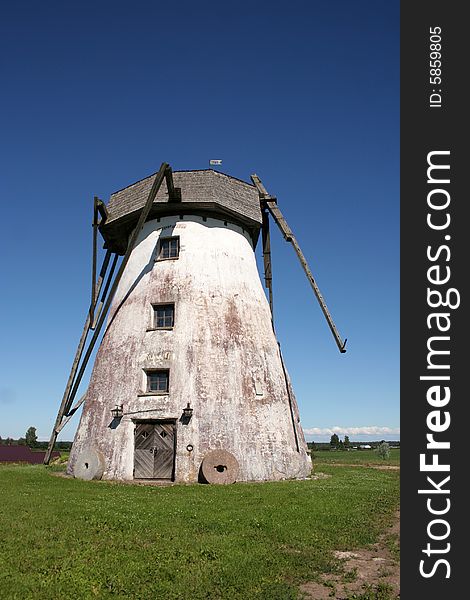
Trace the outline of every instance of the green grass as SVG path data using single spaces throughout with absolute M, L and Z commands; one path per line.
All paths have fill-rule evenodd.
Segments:
M 400 462 L 400 449 L 391 449 L 389 458 L 384 460 L 379 456 L 375 450 L 357 450 L 313 451 L 312 456 L 314 464 L 326 463 L 326 464 L 377 465 L 382 465 L 399 466 Z
M 67 463 L 68 460 L 70 456 L 70 451 L 66 451 L 60 450 L 60 456 L 58 462 L 63 463 L 61 464 Z M 57 460 L 56 458 L 55 460 Z
M 399 501 L 399 472 L 322 464 L 322 472 L 332 476 L 324 479 L 224 486 L 191 486 L 149 487 L 99 482 L 87 482 L 55 476 L 43 466 L 0 466 L 0 488 L 3 492 L 0 507 L 0 599 L 77 599 L 83 598 L 188 599 L 292 600 L 299 597 L 298 586 L 303 581 L 319 579 L 322 573 L 336 573 L 342 568 L 332 555 L 332 550 L 346 550 L 372 543 L 387 525 Z

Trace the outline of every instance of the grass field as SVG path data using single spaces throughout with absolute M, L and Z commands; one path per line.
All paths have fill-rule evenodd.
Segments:
M 300 597 L 299 586 L 302 582 L 319 580 L 324 574 L 340 574 L 343 567 L 333 554 L 333 550 L 349 550 L 373 543 L 390 522 L 399 502 L 399 471 L 329 464 L 332 453 L 324 452 L 328 459 L 315 465 L 325 476 L 319 479 L 258 484 L 236 484 L 229 486 L 205 486 L 201 485 L 150 487 L 101 482 L 86 482 L 57 476 L 43 466 L 0 466 L 1 501 L 0 506 L 0 599 L 33 599 L 132 598 L 145 600 L 164 599 L 197 600 L 201 599 L 290 600 Z M 390 597 L 377 592 L 353 597 L 380 600 Z
M 391 449 L 389 459 L 383 460 L 374 449 L 367 449 L 365 450 L 356 450 L 314 451 L 312 457 L 314 464 L 339 464 L 376 465 L 399 466 L 400 462 L 400 449 Z

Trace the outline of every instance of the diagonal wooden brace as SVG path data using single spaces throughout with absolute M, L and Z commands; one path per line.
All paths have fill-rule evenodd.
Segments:
M 107 315 L 111 302 L 123 273 L 126 267 L 137 240 L 139 234 L 149 214 L 155 198 L 170 167 L 167 163 L 162 163 L 153 183 L 146 202 L 141 212 L 136 226 L 129 240 L 128 246 L 108 295 L 99 314 L 93 335 L 86 351 L 79 370 L 77 371 L 87 337 L 88 332 L 94 324 L 90 321 L 90 313 L 92 314 L 96 305 L 100 289 L 96 290 L 94 297 L 95 303 L 93 310 L 88 312 L 86 323 L 79 344 L 59 410 L 44 459 L 44 464 L 48 464 L 65 414 L 69 411 L 77 392 L 87 365 Z M 108 251 L 105 259 L 107 267 L 111 253 Z
M 343 341 L 334 323 L 325 301 L 309 267 L 306 259 L 292 231 L 288 225 L 277 204 L 277 199 L 269 194 L 259 178 L 255 173 L 251 178 L 259 194 L 262 209 L 268 210 L 281 231 L 284 239 L 292 244 L 303 269 L 313 290 L 340 352 L 345 354 L 346 350 L 345 347 L 347 339 Z

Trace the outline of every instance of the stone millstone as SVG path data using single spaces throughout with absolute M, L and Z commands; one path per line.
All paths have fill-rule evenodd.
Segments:
M 205 455 L 201 466 L 202 474 L 207 482 L 211 484 L 229 484 L 234 483 L 237 479 L 239 468 L 238 460 L 229 452 L 225 450 L 214 450 Z
M 94 449 L 88 449 L 80 454 L 74 468 L 74 477 L 86 480 L 101 479 L 103 475 L 105 467 L 105 462 L 103 454 L 99 451 Z

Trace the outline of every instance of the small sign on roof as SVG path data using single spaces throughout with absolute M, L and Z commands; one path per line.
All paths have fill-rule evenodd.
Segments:
M 222 160 L 218 159 L 212 159 L 208 162 L 210 162 L 210 165 L 220 165 L 222 164 Z

